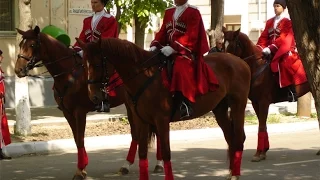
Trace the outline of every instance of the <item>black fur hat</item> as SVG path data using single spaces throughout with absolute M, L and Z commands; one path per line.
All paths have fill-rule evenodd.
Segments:
M 3 52 L 0 50 L 0 54 L 1 56 Z
M 280 4 L 285 10 L 286 8 L 286 0 L 275 0 L 273 4 Z

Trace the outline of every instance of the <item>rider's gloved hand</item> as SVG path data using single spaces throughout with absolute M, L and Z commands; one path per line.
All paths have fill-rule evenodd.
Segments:
M 150 47 L 149 51 L 154 51 L 158 48 L 155 46 L 151 46 L 153 47 Z
M 271 51 L 269 47 L 267 47 L 263 49 L 262 52 L 262 53 L 264 57 L 268 57 L 271 53 Z
M 79 55 L 82 59 L 83 57 L 83 50 L 81 50 L 76 53 Z
M 169 56 L 174 53 L 177 52 L 170 46 L 166 46 L 162 48 L 161 51 L 165 56 Z

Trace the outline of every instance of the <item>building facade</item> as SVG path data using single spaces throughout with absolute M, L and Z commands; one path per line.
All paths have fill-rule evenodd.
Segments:
M 44 0 L 38 1 L 33 0 L 31 4 L 31 9 L 33 21 L 33 26 L 38 25 L 41 29 L 48 25 L 54 25 L 66 31 L 69 35 L 71 39 L 71 45 L 76 41 L 73 39 L 79 35 L 82 27 L 82 22 L 84 18 L 92 14 L 91 9 L 90 0 Z M 256 42 L 264 26 L 266 19 L 274 15 L 272 4 L 274 0 L 225 0 L 224 19 L 224 23 L 228 30 L 236 30 L 240 28 L 242 32 L 248 34 L 251 39 Z M 15 29 L 18 25 L 19 19 L 18 0 L 0 0 L 0 48 L 4 53 L 4 59 L 2 67 L 6 75 L 6 86 L 7 90 L 6 97 L 6 107 L 14 107 L 15 80 L 14 67 L 18 51 L 16 48 L 16 33 Z M 53 80 L 50 76 L 45 74 L 43 78 L 32 78 L 28 77 L 29 85 L 30 103 L 31 107 L 52 106 L 56 104 L 53 98 L 52 86 Z M 198 7 L 203 17 L 205 28 L 209 30 L 211 13 L 210 0 L 189 0 L 189 3 Z M 134 42 L 134 28 L 128 26 L 127 33 L 122 32 L 119 37 Z M 147 49 L 155 34 L 146 32 L 145 39 L 145 48 Z M 34 74 L 39 74 L 46 71 L 45 67 L 33 71 Z M 154 23 L 156 26 L 151 28 L 156 30 L 161 23 Z M 161 20 L 155 18 L 156 21 L 161 22 Z

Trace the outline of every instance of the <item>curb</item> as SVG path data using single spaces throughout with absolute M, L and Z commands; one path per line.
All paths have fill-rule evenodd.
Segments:
M 73 139 L 63 139 L 61 140 L 54 140 L 50 141 L 36 142 L 14 143 L 6 146 L 5 150 L 11 156 L 15 157 L 24 155 L 29 154 L 49 154 L 71 152 L 76 152 L 76 147 L 75 143 Z M 85 142 L 86 150 L 89 151 L 105 149 L 112 148 L 128 148 L 130 144 L 131 140 L 131 134 L 126 134 L 124 135 L 117 135 L 94 137 L 89 137 L 85 138 Z M 198 141 L 210 139 L 224 138 L 222 130 L 219 128 L 209 128 L 205 129 L 170 131 L 170 138 L 171 142 L 178 141 L 180 142 L 193 141 L 197 140 Z M 285 133 L 292 132 L 297 132 L 301 131 L 318 129 L 319 125 L 318 121 L 309 121 L 307 122 L 284 123 L 278 124 L 268 124 L 268 130 L 269 134 Z M 246 135 L 252 135 L 257 133 L 258 127 L 257 125 L 249 125 L 245 127 L 245 131 Z M 108 142 L 106 143 L 100 143 L 102 142 Z

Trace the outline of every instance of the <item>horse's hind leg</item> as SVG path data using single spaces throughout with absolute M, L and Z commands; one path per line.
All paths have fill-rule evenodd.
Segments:
M 229 151 L 228 153 L 229 159 L 231 162 L 231 155 L 230 157 L 231 152 L 232 142 L 232 134 L 233 136 L 232 130 L 232 126 L 231 121 L 229 117 L 228 110 L 228 102 L 226 98 L 225 98 L 218 104 L 212 112 L 214 113 L 216 120 L 218 124 L 222 130 L 224 134 L 225 139 L 229 147 Z M 233 168 L 230 165 L 229 169 Z M 228 176 L 228 179 L 232 178 L 231 177 Z
M 78 168 L 73 178 L 78 180 L 85 179 L 87 174 L 88 173 L 84 170 L 88 164 L 88 158 L 84 145 L 84 135 L 86 123 L 86 113 L 83 111 L 79 113 L 79 111 L 77 112 L 71 112 L 71 114 L 68 113 L 70 112 L 63 111 L 63 113 L 69 124 L 72 130 L 75 142 L 77 147 L 78 153 L 78 161 L 77 168 Z
M 266 153 L 269 149 L 269 141 L 267 129 L 267 119 L 269 107 L 270 103 L 264 101 L 254 102 L 253 100 L 252 104 L 258 118 L 259 122 L 258 137 L 258 141 L 257 150 L 255 154 L 252 159 L 252 162 L 258 162 L 266 159 Z

